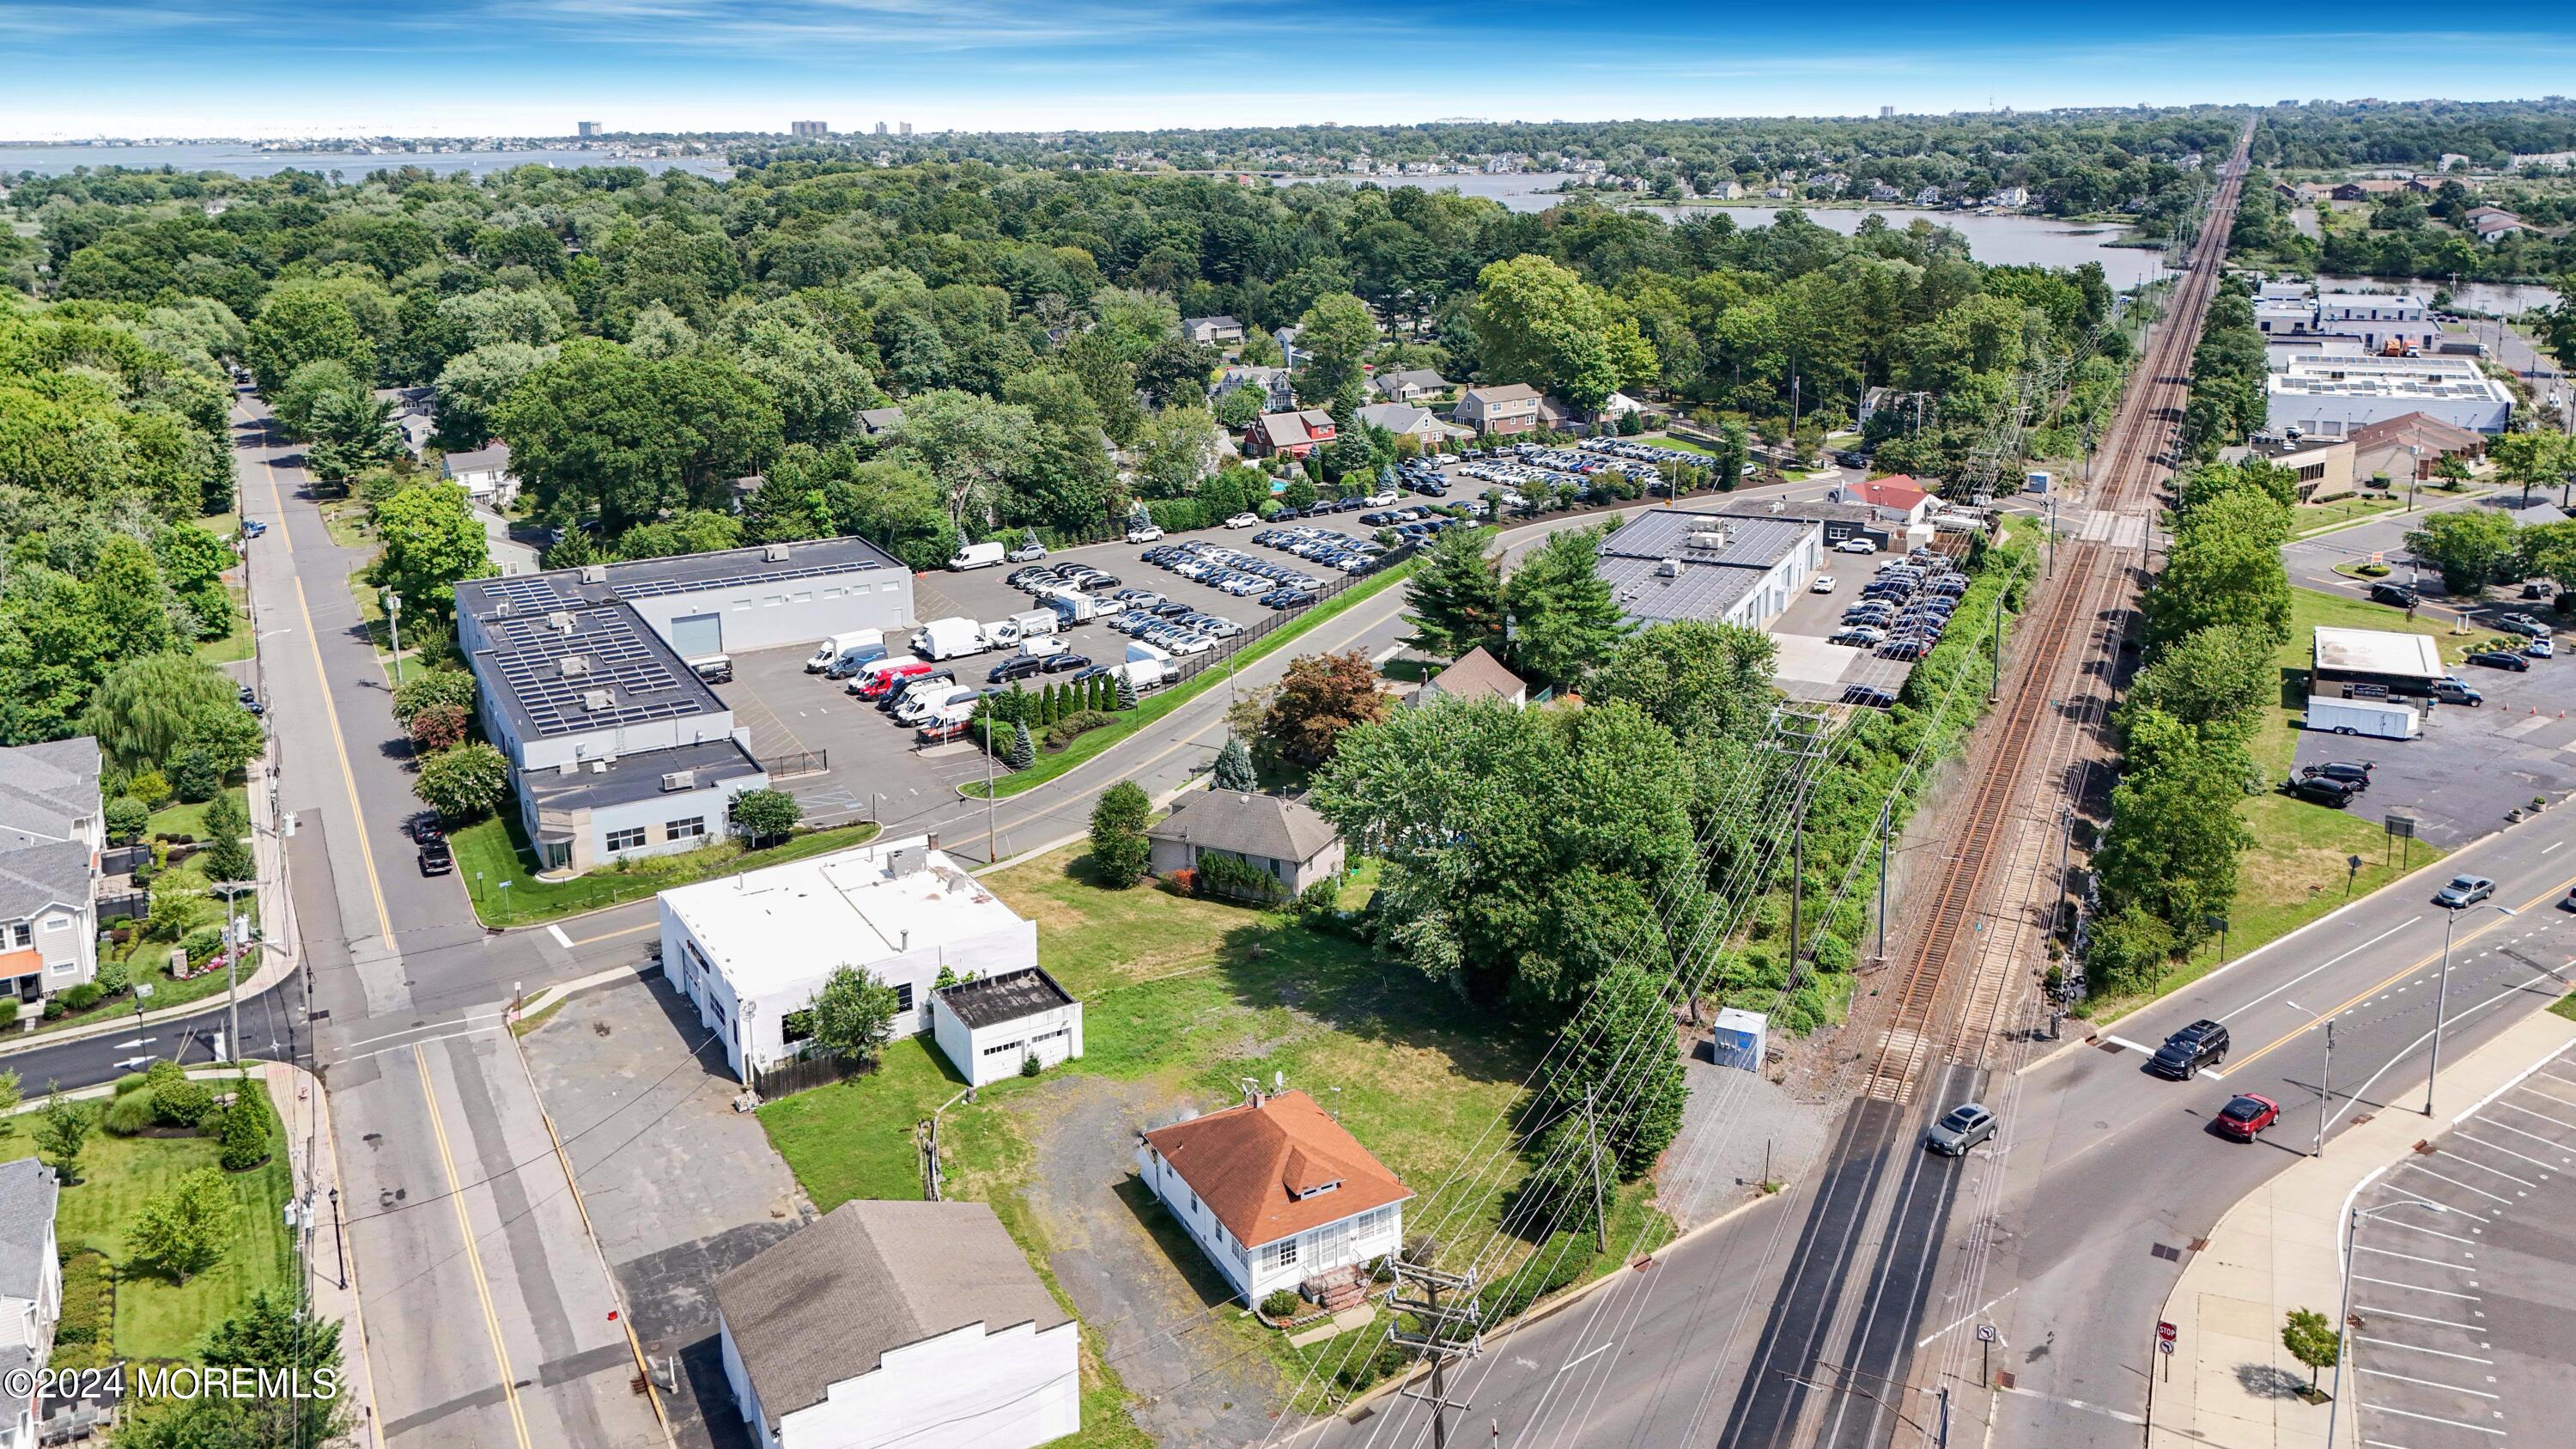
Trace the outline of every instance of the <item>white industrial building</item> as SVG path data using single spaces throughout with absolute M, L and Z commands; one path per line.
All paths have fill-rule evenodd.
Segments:
M 1083 1056 L 1082 1005 L 1041 968 L 1032 967 L 934 989 L 930 999 L 933 1037 L 941 1051 L 973 1087 L 1022 1073 L 1025 1061 L 1035 1058 L 1041 1069 Z
M 1141 1177 L 1233 1287 L 1253 1306 L 1272 1290 L 1323 1281 L 1346 1289 L 1367 1262 L 1401 1248 L 1402 1204 L 1414 1194 L 1303 1090 L 1266 1094 L 1256 1090 L 1247 1103 L 1142 1133 L 1136 1153 Z
M 661 954 L 667 980 L 696 1006 L 701 1022 L 723 1040 L 729 1067 L 748 1084 L 769 1066 L 801 1055 L 810 1028 L 802 1018 L 834 970 L 845 965 L 869 972 L 896 992 L 895 1036 L 916 1035 L 932 1026 L 927 1001 L 943 967 L 958 976 L 999 977 L 1036 967 L 1036 929 L 923 836 L 869 845 L 659 893 Z
M 478 681 L 478 709 L 484 733 L 513 765 L 522 824 L 544 868 L 579 872 L 622 858 L 684 850 L 724 835 L 732 796 L 767 783 L 767 773 L 748 751 L 749 732 L 690 665 L 731 652 L 809 644 L 827 635 L 866 628 L 899 629 L 911 616 L 911 575 L 899 562 L 863 539 L 841 538 L 464 581 L 457 584 L 458 642 Z
M 2441 328 L 2426 297 L 2417 294 L 2339 291 L 2315 293 L 2300 284 L 2265 283 L 2254 303 L 2256 327 L 2269 340 L 2335 335 L 2354 339 L 2365 352 L 2431 348 Z
M 715 1282 L 721 1362 L 737 1407 L 759 1449 L 1027 1449 L 1080 1431 L 1079 1324 L 1061 1309 L 987 1203 L 853 1199 L 761 1252 Z
M 2503 383 L 2486 376 L 2474 359 L 2459 356 L 2389 357 L 2315 357 L 2292 357 L 2285 368 L 2267 376 L 2267 431 L 2279 436 L 2292 426 L 2311 436 L 2341 437 L 2372 424 L 2418 412 L 2462 429 L 2485 434 L 2503 433 L 2511 419 L 2512 395 Z
M 1803 591 L 1824 557 L 1824 531 L 1818 522 L 1798 516 L 1740 517 L 1670 509 L 1649 509 L 1601 539 L 1595 566 L 1629 621 L 1641 625 L 1680 620 L 1731 623 L 1754 629 L 1766 628 Z

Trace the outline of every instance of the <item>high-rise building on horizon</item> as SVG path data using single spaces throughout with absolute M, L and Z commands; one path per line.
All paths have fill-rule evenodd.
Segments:
M 913 133 L 913 123 L 907 121 L 899 122 L 899 134 L 904 137 L 910 137 Z
M 578 135 L 583 138 L 594 138 L 602 135 L 602 123 L 595 121 L 578 121 L 577 126 Z
M 1895 107 L 1891 104 L 1882 104 L 1879 109 L 1879 117 L 1883 119 L 1895 117 L 1896 112 Z
M 813 138 L 828 137 L 831 133 L 829 122 L 816 120 L 791 121 L 791 135 L 802 138 Z

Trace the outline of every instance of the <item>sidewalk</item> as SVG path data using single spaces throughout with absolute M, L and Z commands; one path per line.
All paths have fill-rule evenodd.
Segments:
M 341 1324 L 342 1392 L 350 1410 L 350 1441 L 370 1449 L 381 1445 L 368 1343 L 354 1267 L 341 1234 L 337 1152 L 327 1097 L 314 1077 L 296 1066 L 275 1062 L 262 1064 L 262 1076 L 284 1126 L 293 1174 L 293 1193 L 302 1221 L 300 1250 L 305 1261 L 315 1317 Z
M 2310 1373 L 2287 1354 L 2279 1335 L 2289 1310 L 2308 1309 L 2332 1315 L 2340 1299 L 2339 1226 L 2348 1200 L 2365 1179 L 2406 1155 L 2417 1141 L 2443 1131 L 2455 1113 L 2428 1120 L 2414 1111 L 2392 1107 L 2328 1140 L 2325 1157 L 2305 1159 L 2229 1209 L 2187 1267 L 2164 1309 L 2179 1338 L 2170 1380 L 2157 1383 L 2148 1447 L 2219 1446 L 2224 1449 L 2326 1449 L 2327 1407 L 2256 1391 L 2287 1378 L 2306 1384 Z M 2576 1038 L 2576 1021 L 2537 1011 L 2441 1073 L 2443 1099 L 2463 1106 L 2482 1101 Z M 2338 1427 L 2339 1449 L 2360 1445 L 2358 1414 L 2345 1413 Z

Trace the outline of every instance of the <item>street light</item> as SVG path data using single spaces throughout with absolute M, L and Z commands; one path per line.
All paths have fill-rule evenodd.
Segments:
M 2446 1019 L 2447 987 L 2453 931 L 2463 910 L 2449 911 L 2446 921 L 2444 946 L 2437 992 L 2437 1014 L 2432 1036 L 2430 1068 L 2428 1074 L 2425 1114 L 2430 1119 L 2434 1110 L 2434 1082 L 2438 1075 L 2441 1041 Z M 2514 908 L 2488 902 L 2486 907 L 2508 917 L 2518 914 Z
M 2334 1018 L 2307 1009 L 2285 999 L 2285 1004 L 2322 1024 L 2325 1038 L 2324 1064 L 2321 1070 L 2319 1115 L 2315 1147 L 2312 1155 L 2321 1158 L 2331 1109 L 2331 1058 L 2334 1041 Z
M 2409 1198 L 2372 1209 L 2353 1208 L 2348 1215 L 2343 1246 L 2341 1306 L 2336 1323 L 2337 1349 L 2332 1390 L 2330 1395 L 2328 1431 L 2325 1442 L 2330 1446 L 2335 1443 L 2335 1430 L 2340 1404 L 2340 1385 L 2350 1314 L 2352 1267 L 2351 1259 L 2359 1225 L 2364 1221 L 2403 1207 L 2419 1208 L 2439 1214 L 2450 1211 L 2440 1204 L 2423 1199 Z

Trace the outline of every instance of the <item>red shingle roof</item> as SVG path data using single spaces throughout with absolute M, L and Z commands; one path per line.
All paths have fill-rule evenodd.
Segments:
M 1303 1091 L 1291 1091 L 1145 1133 L 1148 1144 L 1170 1164 L 1236 1240 L 1251 1249 L 1414 1195 Z M 1332 1190 L 1301 1197 L 1334 1182 Z
M 1909 475 L 1898 474 L 1860 484 L 1851 490 L 1855 501 L 1899 512 L 1910 512 L 1921 505 L 1930 495 L 1916 485 Z

